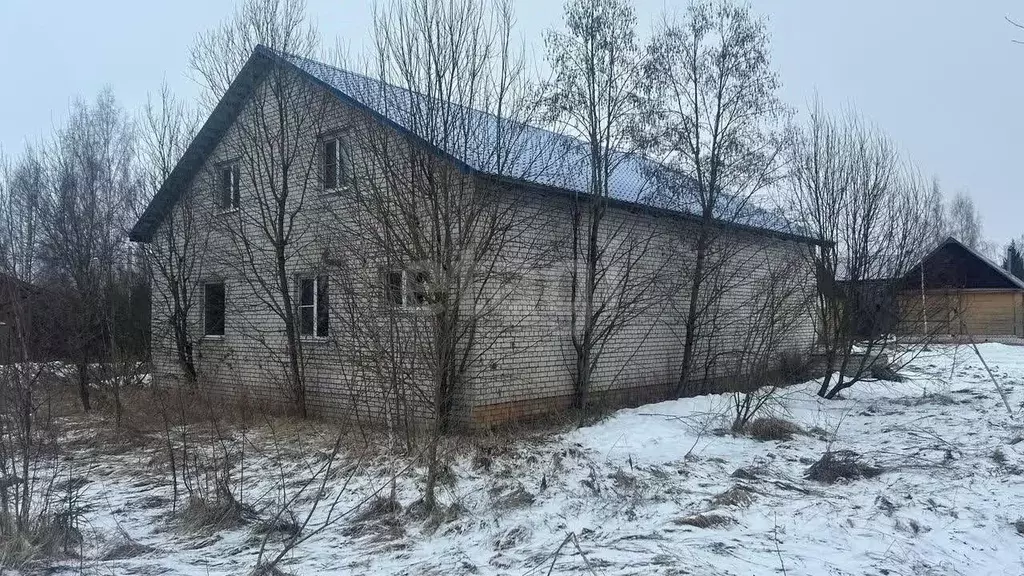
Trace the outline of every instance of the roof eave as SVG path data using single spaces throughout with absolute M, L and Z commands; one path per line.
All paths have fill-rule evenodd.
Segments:
M 762 227 L 724 220 L 714 219 L 713 224 L 718 227 L 776 238 L 782 240 L 820 246 L 826 245 L 831 243 L 812 237 L 780 231 Z M 678 219 L 694 222 L 701 222 L 702 216 L 678 210 L 654 206 L 637 201 L 624 200 L 609 197 L 609 205 L 629 210 L 642 211 L 653 215 Z M 578 192 L 555 186 L 546 185 L 510 176 L 485 173 L 478 173 L 479 178 L 494 183 L 516 186 L 566 196 L 574 196 Z

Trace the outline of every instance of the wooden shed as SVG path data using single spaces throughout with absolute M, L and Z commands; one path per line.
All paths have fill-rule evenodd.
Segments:
M 905 334 L 969 336 L 982 339 L 994 337 L 1024 336 L 1024 281 L 1014 276 L 981 254 L 950 236 L 930 253 L 902 279 L 898 298 L 899 314 L 899 331 Z

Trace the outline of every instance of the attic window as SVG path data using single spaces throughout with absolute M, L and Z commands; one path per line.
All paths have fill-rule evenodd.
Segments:
M 220 206 L 226 210 L 233 210 L 239 208 L 240 202 L 240 188 L 239 167 L 237 163 L 229 163 L 221 166 L 218 171 L 218 197 Z
M 323 175 L 325 191 L 335 191 L 347 189 L 351 178 L 349 161 L 347 151 L 341 139 L 337 137 L 332 137 L 324 140 L 322 148 L 323 156 Z

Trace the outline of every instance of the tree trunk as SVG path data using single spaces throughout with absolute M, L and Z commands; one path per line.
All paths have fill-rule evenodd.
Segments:
M 91 408 L 89 385 L 88 369 L 89 359 L 87 355 L 81 358 L 78 364 L 78 380 L 80 397 L 84 411 L 89 412 Z
M 437 478 L 439 474 L 438 457 L 438 452 L 437 445 L 440 437 L 437 428 L 437 421 L 435 418 L 435 425 L 434 436 L 431 441 L 428 451 L 428 470 L 423 499 L 424 507 L 427 512 L 433 512 L 436 506 L 436 488 Z
M 696 330 L 699 319 L 698 315 L 699 299 L 703 281 L 704 268 L 706 263 L 709 235 L 708 222 L 702 222 L 697 245 L 697 252 L 694 270 L 694 276 L 691 283 L 685 329 L 683 356 L 678 383 L 676 389 L 676 397 L 681 396 L 689 391 L 695 344 L 696 346 Z
M 830 400 L 835 399 L 839 392 L 843 390 L 852 386 L 853 382 L 852 380 L 844 381 L 840 375 L 835 386 L 825 394 L 822 396 L 826 399 Z
M 581 347 L 581 352 L 577 356 L 576 375 L 577 373 L 577 386 L 575 404 L 575 408 L 581 411 L 581 422 L 584 417 L 589 400 L 589 390 L 591 377 L 590 362 L 590 346 L 587 342 L 590 331 L 585 331 L 584 338 L 584 342 Z
M 823 376 L 822 383 L 816 395 L 825 398 L 831 384 L 832 377 L 834 372 L 832 366 L 834 359 L 830 353 L 826 358 L 825 363 L 825 375 Z
M 175 299 L 173 317 L 176 349 L 179 363 L 182 369 L 187 384 L 194 385 L 198 382 L 197 372 L 195 367 L 192 344 L 189 338 L 187 326 L 187 316 L 181 307 L 179 296 L 175 294 Z
M 596 319 L 594 315 L 596 286 L 597 282 L 600 222 L 603 214 L 602 200 L 598 199 L 591 205 L 587 244 L 586 261 L 586 273 L 584 290 L 585 298 L 584 305 L 582 341 L 577 354 L 577 389 L 576 406 L 580 411 L 580 424 L 584 423 L 590 399 L 590 391 L 592 383 L 592 364 Z
M 282 298 L 287 345 L 289 380 L 293 400 L 299 416 L 304 419 L 308 416 L 306 403 L 305 384 L 302 369 L 300 336 L 297 329 L 287 270 L 283 243 L 279 243 L 275 248 L 278 285 Z

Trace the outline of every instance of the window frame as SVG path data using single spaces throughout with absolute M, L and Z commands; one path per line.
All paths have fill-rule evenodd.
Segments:
M 322 194 L 335 194 L 346 191 L 352 188 L 351 157 L 347 146 L 344 141 L 344 133 L 336 132 L 323 135 L 320 139 L 320 152 L 321 176 L 323 183 Z M 334 187 L 328 187 L 327 168 L 327 146 L 333 143 L 335 148 L 334 159 Z
M 405 272 L 401 269 L 392 269 L 384 268 L 383 281 L 384 298 L 387 305 L 393 308 L 405 308 L 406 301 L 405 296 L 406 289 Z M 398 282 L 392 282 L 397 277 Z M 395 289 L 397 283 L 397 292 Z
M 430 307 L 429 299 L 429 291 L 425 289 L 430 281 L 430 270 L 423 268 L 411 267 L 403 268 L 385 268 L 383 278 L 384 298 L 387 305 L 395 309 L 411 311 L 420 311 Z M 395 301 L 392 277 L 397 274 L 401 275 L 400 303 Z M 422 301 L 415 302 L 413 297 L 415 293 L 413 283 L 421 284 Z M 414 280 L 414 276 L 423 274 L 423 280 Z
M 203 338 L 222 339 L 226 336 L 227 298 L 226 282 L 222 280 L 216 280 L 212 279 L 203 282 Z M 221 286 L 221 308 L 220 333 L 209 333 L 209 311 L 210 307 L 209 296 L 209 286 Z
M 240 162 L 236 159 L 223 161 L 217 165 L 216 183 L 217 197 L 217 204 L 220 209 L 221 213 L 228 213 L 236 211 L 240 209 Z M 226 196 L 223 189 L 224 180 L 223 175 L 230 170 L 231 183 L 230 196 L 227 203 L 224 202 Z
M 297 274 L 295 283 L 296 287 L 296 303 L 299 336 L 304 339 L 321 341 L 330 338 L 330 301 L 329 292 L 330 282 L 328 274 L 319 273 Z M 304 305 L 303 300 L 304 282 L 312 282 L 312 303 Z M 303 318 L 303 309 L 310 309 L 312 316 L 311 332 L 306 333 Z M 321 289 L 326 301 L 325 308 L 321 311 Z

